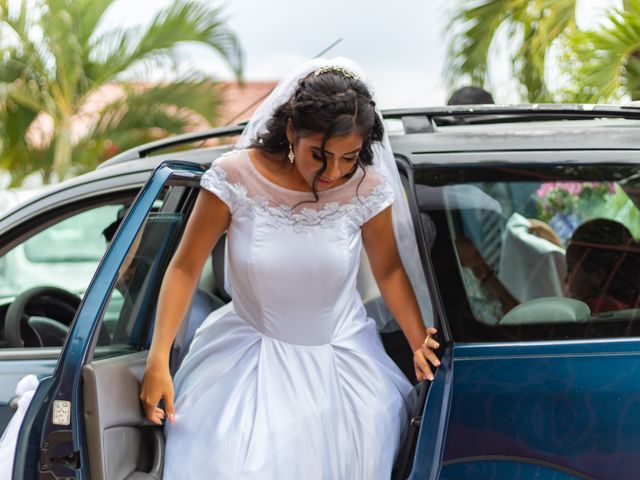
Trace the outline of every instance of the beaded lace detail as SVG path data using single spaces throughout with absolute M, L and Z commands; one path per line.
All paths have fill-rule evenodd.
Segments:
M 292 206 L 283 203 L 277 204 L 262 194 L 249 195 L 246 188 L 242 183 L 229 181 L 227 173 L 223 168 L 215 164 L 204 173 L 201 182 L 203 187 L 215 193 L 229 206 L 235 216 L 247 216 L 252 218 L 256 215 L 260 215 L 267 219 L 267 224 L 275 228 L 284 226 L 292 228 L 295 232 L 306 232 L 310 227 L 334 228 L 337 222 L 344 217 L 361 226 L 370 218 L 381 211 L 393 201 L 393 189 L 385 182 L 375 186 L 365 195 L 355 195 L 349 200 L 344 202 L 330 201 L 318 204 L 310 194 L 311 201 L 298 201 Z

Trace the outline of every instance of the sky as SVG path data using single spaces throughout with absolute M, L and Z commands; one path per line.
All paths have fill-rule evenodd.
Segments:
M 215 6 L 224 5 L 229 27 L 237 34 L 245 52 L 245 80 L 276 80 L 297 64 L 316 55 L 337 40 L 343 40 L 325 56 L 346 56 L 358 62 L 374 86 L 379 106 L 384 108 L 420 107 L 445 104 L 452 89 L 443 81 L 443 72 L 446 60 L 446 27 L 454 0 L 328 0 L 312 2 L 308 0 L 229 0 L 225 2 L 211 1 Z M 173 0 L 117 0 L 109 11 L 106 26 L 129 26 L 148 22 L 158 10 L 171 4 Z M 491 85 L 494 96 L 499 103 L 518 102 L 515 84 L 511 79 L 507 57 L 508 47 L 498 42 L 491 65 L 493 70 Z M 231 71 L 217 55 L 203 48 L 188 46 L 183 51 L 199 68 L 212 73 L 221 79 L 231 79 Z M 599 22 L 604 7 L 619 4 L 622 0 L 578 0 L 578 21 L 581 27 Z
M 343 40 L 325 56 L 346 56 L 358 62 L 374 86 L 379 104 L 384 108 L 436 104 L 443 103 L 447 90 L 440 79 L 444 57 L 442 38 L 446 0 L 397 0 L 393 3 L 386 0 L 327 0 L 312 2 L 305 0 L 228 0 L 225 10 L 230 28 L 237 34 L 245 52 L 245 79 L 250 80 L 277 80 L 296 64 L 313 57 L 337 40 Z M 165 0 L 138 0 L 134 2 L 118 0 L 109 13 L 112 24 L 132 24 L 150 19 L 154 11 L 172 2 Z M 230 71 L 217 56 L 203 49 L 189 47 L 190 55 L 200 67 L 225 79 L 230 77 Z

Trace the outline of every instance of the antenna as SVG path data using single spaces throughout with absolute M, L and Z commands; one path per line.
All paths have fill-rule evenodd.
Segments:
M 337 45 L 342 41 L 342 38 L 339 38 L 330 45 L 319 53 L 312 58 L 317 58 L 323 55 Z

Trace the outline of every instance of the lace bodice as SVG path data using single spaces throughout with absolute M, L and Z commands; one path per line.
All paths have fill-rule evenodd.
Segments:
M 231 152 L 216 160 L 202 178 L 201 185 L 216 195 L 230 207 L 231 219 L 227 237 L 228 255 L 228 278 L 236 312 L 248 323 L 262 333 L 290 343 L 312 345 L 329 343 L 354 321 L 365 321 L 366 315 L 356 288 L 356 279 L 362 247 L 361 226 L 392 203 L 394 193 L 374 169 L 360 170 L 344 184 L 319 193 L 319 200 L 315 201 L 313 194 L 286 189 L 270 181 L 258 172 L 245 150 Z
M 230 152 L 217 159 L 203 176 L 201 183 L 203 187 L 214 193 L 228 205 L 233 217 L 261 215 L 274 227 L 290 227 L 296 231 L 305 231 L 310 227 L 336 228 L 337 222 L 345 216 L 356 226 L 360 227 L 373 216 L 391 204 L 394 192 L 378 173 L 371 169 L 367 170 L 366 174 L 360 169 L 346 183 L 319 193 L 317 202 L 312 193 L 287 189 L 272 182 L 257 171 L 246 150 Z

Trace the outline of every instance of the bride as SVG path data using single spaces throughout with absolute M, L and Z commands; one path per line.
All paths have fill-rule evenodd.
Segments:
M 201 180 L 201 191 L 177 251 L 165 275 L 160 294 L 157 317 L 140 396 L 148 419 L 159 425 L 165 417 L 166 452 L 164 479 L 228 478 L 283 479 L 388 479 L 414 399 L 412 386 L 383 349 L 374 321 L 368 317 L 356 289 L 356 277 L 363 245 L 382 296 L 411 345 L 417 380 L 432 380 L 431 365 L 438 367 L 436 329 L 425 327 L 409 277 L 418 289 L 420 273 L 407 275 L 398 250 L 408 256 L 405 266 L 419 265 L 410 219 L 390 146 L 370 90 L 356 64 L 341 58 L 329 61 L 321 59 L 302 64 L 281 81 L 250 122 L 235 150 L 215 160 Z M 172 381 L 168 364 L 170 348 L 203 266 L 217 240 L 227 230 L 228 275 L 234 308 L 222 317 L 210 316 L 198 330 L 188 353 Z M 162 398 L 166 409 L 157 407 Z

